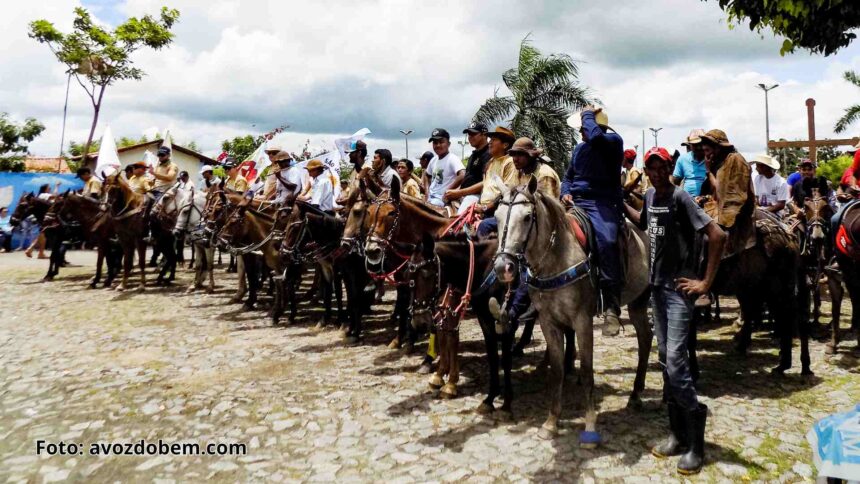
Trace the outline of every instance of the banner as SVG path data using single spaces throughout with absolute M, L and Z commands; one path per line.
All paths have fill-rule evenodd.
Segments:
M 335 140 L 335 146 L 339 154 L 341 161 L 348 161 L 348 156 L 347 152 L 350 150 L 350 147 L 353 143 L 363 139 L 372 132 L 367 128 L 363 128 L 347 138 L 340 138 Z
M 121 164 L 118 155 L 117 147 L 110 128 L 107 125 L 101 138 L 96 167 L 94 173 L 98 178 L 103 179 L 103 172 L 107 170 L 109 173 L 120 169 Z
M 77 190 L 83 188 L 84 183 L 73 174 L 41 173 L 0 172 L 0 207 L 8 207 L 10 214 L 14 211 L 20 197 L 27 192 L 38 193 L 40 186 L 47 184 L 52 192 L 57 183 L 61 183 L 58 190 L 62 194 L 66 189 Z

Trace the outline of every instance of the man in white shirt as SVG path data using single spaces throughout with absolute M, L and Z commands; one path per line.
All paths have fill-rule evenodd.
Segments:
M 200 172 L 202 179 L 199 183 L 198 187 L 201 191 L 206 192 L 213 186 L 220 184 L 220 178 L 214 176 L 213 169 L 212 165 L 205 165 L 201 168 Z
M 445 207 L 444 195 L 447 190 L 459 187 L 465 175 L 465 168 L 461 160 L 449 152 L 450 146 L 450 135 L 446 130 L 438 128 L 433 130 L 429 139 L 433 146 L 433 150 L 436 156 L 429 163 L 423 175 L 426 201 L 434 206 Z
M 309 181 L 308 172 L 298 166 L 293 159 L 292 155 L 285 151 L 279 151 L 273 158 L 280 170 L 271 174 L 276 180 L 276 193 L 275 200 L 277 203 L 284 204 L 288 198 L 294 198 L 303 192 Z
M 386 188 L 390 188 L 392 181 L 397 175 L 396 171 L 391 167 L 393 158 L 389 149 L 378 149 L 374 152 L 374 156 L 372 162 L 372 172 Z
M 762 209 L 773 213 L 779 216 L 783 216 L 783 211 L 789 198 L 787 182 L 777 173 L 780 165 L 776 160 L 767 155 L 758 155 L 752 161 L 755 165 L 756 173 L 753 177 L 753 184 L 758 206 Z
M 334 193 L 331 178 L 326 172 L 326 166 L 320 161 L 315 159 L 308 162 L 305 168 L 312 179 L 310 193 L 299 198 L 299 199 L 307 202 L 325 212 L 333 214 Z

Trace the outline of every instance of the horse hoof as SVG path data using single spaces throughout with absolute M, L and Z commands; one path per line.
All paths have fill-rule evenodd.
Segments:
M 515 346 L 512 350 L 511 352 L 511 356 L 514 357 L 520 357 L 524 356 L 524 350 L 523 348 L 519 346 Z
M 88 285 L 88 288 L 91 289 L 95 289 L 97 288 L 97 284 L 96 283 L 92 283 Z
M 190 286 L 185 292 L 187 294 L 191 294 L 195 292 L 196 288 L 194 286 Z
M 482 402 L 475 410 L 476 413 L 480 415 L 487 415 L 491 414 L 496 410 L 492 404 L 486 402 Z
M 145 290 L 145 285 L 143 284 L 141 284 L 136 287 L 137 292 L 144 292 Z
M 804 367 L 801 372 L 801 375 L 805 377 L 813 377 L 815 376 L 813 371 L 808 367 Z
M 444 399 L 452 399 L 457 397 L 457 388 L 455 384 L 449 382 L 442 387 L 440 391 L 440 397 Z
M 411 342 L 407 342 L 401 349 L 402 353 L 405 354 L 412 354 L 414 351 L 414 344 Z
M 637 410 L 641 410 L 643 407 L 643 403 L 640 397 L 631 395 L 628 400 L 627 407 L 628 409 Z
M 549 426 L 545 423 L 541 428 L 538 433 L 538 437 L 544 440 L 552 440 L 555 436 L 557 429 L 555 426 Z
M 437 374 L 432 374 L 428 382 L 428 384 L 431 388 L 436 389 L 437 389 L 441 388 L 444 384 L 444 380 Z
M 388 349 L 398 349 L 400 346 L 400 341 L 398 337 L 396 337 L 388 344 Z
M 785 371 L 789 369 L 791 367 L 787 367 L 780 365 L 771 369 L 771 374 L 775 376 L 783 376 L 785 375 Z
M 593 449 L 597 447 L 601 441 L 599 433 L 592 431 L 581 431 L 579 439 L 581 448 L 589 449 Z

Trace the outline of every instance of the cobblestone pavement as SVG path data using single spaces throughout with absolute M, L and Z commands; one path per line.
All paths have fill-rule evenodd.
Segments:
M 579 449 L 576 437 L 584 424 L 575 379 L 567 379 L 560 436 L 548 442 L 535 435 L 546 413 L 540 337 L 516 363 L 514 420 L 474 414 L 487 385 L 482 340 L 474 320 L 463 322 L 461 397 L 447 402 L 427 391 L 426 377 L 415 373 L 421 358 L 385 348 L 391 334 L 384 321 L 389 307 L 381 307 L 369 318 L 371 331 L 361 347 L 344 348 L 338 332 L 311 330 L 319 311 L 303 309 L 304 318 L 291 328 L 273 328 L 262 312 L 244 312 L 239 305 L 226 305 L 236 279 L 218 270 L 215 295 L 185 295 L 185 284 L 166 289 L 148 288 L 144 293 L 84 289 L 94 258 L 92 252 L 69 253 L 75 267 L 64 269 L 56 283 L 40 283 L 46 262 L 27 260 L 20 254 L 0 254 L 0 479 L 7 481 L 188 481 L 215 480 L 449 482 L 610 480 L 636 482 L 677 480 L 673 460 L 656 460 L 647 449 L 667 431 L 667 419 L 659 404 L 660 379 L 653 352 L 643 410 L 625 409 L 635 363 L 635 339 L 631 332 L 609 340 L 596 333 L 597 392 L 601 395 L 599 424 L 605 443 L 596 450 Z M 848 341 L 838 355 L 826 359 L 821 342 L 812 343 L 814 378 L 802 379 L 797 368 L 780 380 L 766 373 L 777 361 L 774 342 L 758 331 L 749 357 L 732 354 L 731 323 L 705 325 L 700 335 L 701 397 L 710 407 L 706 468 L 696 481 L 810 481 L 814 475 L 805 434 L 815 420 L 860 401 L 860 363 Z M 147 442 L 236 442 L 247 444 L 246 456 L 37 456 L 36 440 L 54 443 Z M 734 303 L 723 298 L 725 322 L 736 317 Z M 183 284 L 190 274 L 180 270 Z

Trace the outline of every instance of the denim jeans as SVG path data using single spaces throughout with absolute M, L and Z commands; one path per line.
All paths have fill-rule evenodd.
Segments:
M 673 289 L 660 286 L 651 286 L 651 302 L 654 326 L 658 344 L 658 351 L 660 363 L 663 368 L 664 387 L 667 391 L 667 395 L 673 397 L 676 402 L 685 409 L 692 410 L 698 408 L 698 400 L 691 374 L 687 346 L 688 336 L 693 310 L 693 304 L 691 300 Z

